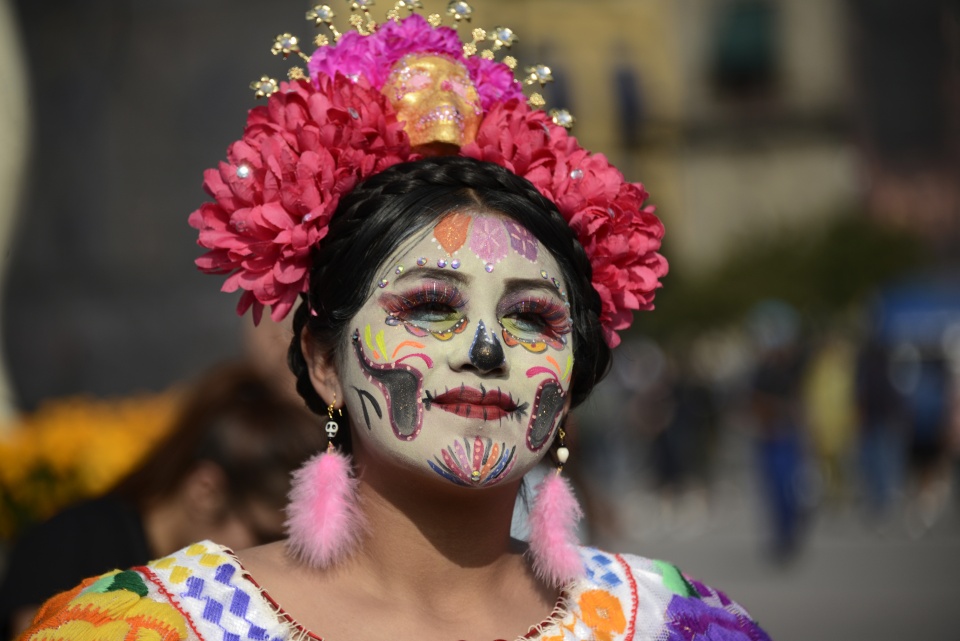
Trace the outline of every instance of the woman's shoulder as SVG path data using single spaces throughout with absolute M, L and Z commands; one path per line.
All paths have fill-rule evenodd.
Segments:
M 184 548 L 168 556 L 127 571 L 116 571 L 85 581 L 74 589 L 56 596 L 44 604 L 30 629 L 21 637 L 21 641 L 79 640 L 136 638 L 140 641 L 220 641 L 224 639 L 263 641 L 277 641 L 288 637 L 289 627 L 278 617 L 276 607 L 264 597 L 230 550 L 212 542 L 204 541 Z
M 584 546 L 580 550 L 586 576 L 568 588 L 565 597 L 567 601 L 566 616 L 551 631 L 545 630 L 544 641 L 558 641 L 562 639 L 591 638 L 582 635 L 590 631 L 612 641 L 628 641 L 652 639 L 718 639 L 752 641 L 769 641 L 769 637 L 750 616 L 746 610 L 723 593 L 687 576 L 670 563 L 629 554 L 615 554 Z
M 52 597 L 41 606 L 31 626 L 20 637 L 20 641 L 81 640 L 134 638 L 152 641 L 181 641 L 188 638 L 187 622 L 167 596 L 151 584 L 142 569 L 136 570 L 115 570 L 94 578 L 87 579 L 74 588 Z

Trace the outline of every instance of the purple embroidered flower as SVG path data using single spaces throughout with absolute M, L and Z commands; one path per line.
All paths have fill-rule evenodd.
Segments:
M 673 596 L 665 616 L 667 629 L 669 633 L 666 641 L 699 641 L 709 639 L 713 641 L 770 641 L 769 636 L 751 620 L 744 615 L 731 612 L 727 610 L 710 606 L 696 598 Z

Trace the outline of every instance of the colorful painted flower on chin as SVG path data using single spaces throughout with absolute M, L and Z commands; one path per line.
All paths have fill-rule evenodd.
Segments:
M 384 262 L 371 295 L 355 318 L 352 351 L 342 375 L 350 416 L 363 418 L 355 434 L 365 445 L 404 465 L 456 485 L 481 487 L 519 478 L 540 460 L 566 409 L 573 361 L 568 307 L 556 262 L 526 229 L 500 215 L 459 212 L 447 215 Z

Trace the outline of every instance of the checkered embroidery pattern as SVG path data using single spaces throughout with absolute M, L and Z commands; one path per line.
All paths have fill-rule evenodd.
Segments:
M 253 583 L 243 578 L 242 570 L 234 557 L 212 542 L 204 542 L 193 545 L 170 556 L 151 563 L 149 567 L 163 584 L 165 589 L 176 597 L 181 608 L 192 620 L 203 641 L 284 641 L 290 637 L 289 627 L 279 620 L 275 610 L 261 595 Z

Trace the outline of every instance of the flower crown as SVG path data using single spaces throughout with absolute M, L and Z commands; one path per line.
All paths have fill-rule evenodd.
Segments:
M 195 262 L 203 272 L 228 275 L 221 291 L 244 290 L 236 309 L 240 315 L 252 307 L 255 324 L 269 305 L 273 320 L 282 320 L 307 288 L 311 249 L 327 235 L 328 225 L 340 199 L 363 180 L 395 164 L 436 152 L 431 141 L 442 143 L 452 153 L 498 164 L 533 183 L 558 209 L 576 233 L 593 267 L 592 284 L 602 300 L 601 322 L 607 344 L 612 348 L 621 342 L 617 332 L 630 326 L 634 310 L 651 309 L 659 279 L 667 273 L 667 262 L 658 252 L 664 230 L 641 183 L 629 183 L 604 155 L 587 153 L 567 131 L 574 119 L 564 110 L 543 111 L 539 93 L 525 100 L 523 87 L 551 79 L 548 66 L 527 67 L 523 84 L 514 77 L 515 60 L 508 56 L 497 62 L 494 55 L 514 42 L 513 31 L 499 27 L 490 34 L 474 28 L 472 42 L 462 43 L 456 29 L 440 25 L 439 15 L 399 17 L 400 8 L 419 8 L 418 0 L 399 0 L 383 25 L 374 24 L 367 9 L 370 0 L 354 0 L 351 22 L 357 30 L 342 34 L 333 26 L 333 10 L 323 4 L 307 12 L 307 19 L 331 29 L 333 41 L 318 35 L 318 49 L 309 57 L 300 51 L 298 39 L 289 34 L 278 35 L 272 50 L 285 58 L 294 53 L 307 61 L 309 78 L 296 67 L 282 83 L 265 76 L 250 86 L 268 102 L 250 111 L 243 137 L 229 146 L 226 161 L 204 173 L 204 188 L 213 199 L 192 213 L 188 223 L 199 231 L 199 244 L 209 250 Z M 423 73 L 443 76 L 437 84 L 467 107 L 442 106 L 427 110 L 415 123 L 399 99 L 431 81 Z M 470 19 L 470 6 L 454 1 L 448 11 L 459 24 Z M 427 56 L 438 65 L 425 72 L 414 67 Z M 481 43 L 489 41 L 493 46 L 476 54 Z M 451 145 L 450 135 L 462 137 Z

